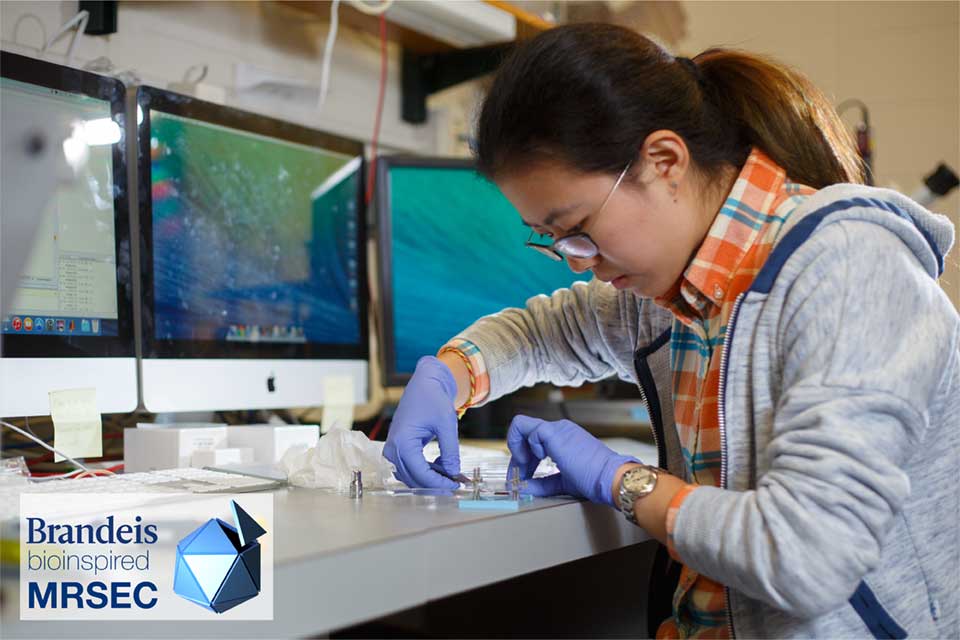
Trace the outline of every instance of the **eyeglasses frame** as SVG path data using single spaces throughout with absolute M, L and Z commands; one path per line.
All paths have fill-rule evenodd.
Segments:
M 573 257 L 577 259 L 589 259 L 595 257 L 599 252 L 599 248 L 594 240 L 584 231 L 572 233 L 553 240 L 548 244 L 544 244 L 533 241 L 534 235 L 541 235 L 532 229 L 530 235 L 524 245 L 555 261 L 562 261 L 566 258 Z M 593 253 L 588 256 L 569 256 L 561 250 L 557 248 L 557 244 L 574 238 L 581 238 L 587 240 L 593 247 Z M 631 160 L 624 168 L 619 175 L 615 183 L 600 206 L 593 215 L 595 217 L 602 213 L 626 175 L 632 164 Z

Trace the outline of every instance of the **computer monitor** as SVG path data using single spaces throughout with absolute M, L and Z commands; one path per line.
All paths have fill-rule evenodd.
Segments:
M 564 262 L 554 262 L 523 245 L 529 234 L 516 210 L 495 185 L 476 173 L 473 161 L 389 156 L 378 158 L 377 197 L 385 382 L 389 385 L 405 384 L 422 355 L 433 355 L 446 341 L 481 317 L 509 307 L 522 307 L 532 295 L 549 294 L 578 280 L 589 280 L 589 274 L 575 275 Z
M 368 361 L 365 229 L 362 200 L 363 168 L 361 143 L 289 123 L 146 86 L 138 88 L 137 102 L 142 114 L 138 142 L 141 295 L 142 399 L 147 411 L 168 412 L 314 406 L 323 404 L 326 376 L 350 377 L 356 404 L 367 398 Z
M 40 202 L 38 207 L 9 205 L 0 212 L 4 231 L 28 223 L 35 225 L 27 234 L 0 234 L 0 254 L 22 256 L 12 268 L 4 257 L 5 268 L 20 271 L 15 278 L 2 278 L 14 282 L 12 296 L 5 293 L 0 334 L 0 416 L 13 417 L 50 414 L 49 391 L 95 387 L 98 408 L 102 413 L 129 412 L 138 406 L 133 314 L 126 148 L 125 87 L 117 80 L 2 51 L 0 55 L 0 103 L 4 112 L 0 137 L 4 141 L 0 190 L 17 190 L 25 197 L 12 202 Z M 23 130 L 39 132 L 44 144 L 58 144 L 54 151 L 70 159 L 26 170 L 21 150 L 7 142 L 23 135 Z M 61 164 L 72 174 L 51 182 L 47 172 Z M 43 211 L 28 222 L 20 217 L 41 207 Z M 14 244 L 30 237 L 29 248 Z

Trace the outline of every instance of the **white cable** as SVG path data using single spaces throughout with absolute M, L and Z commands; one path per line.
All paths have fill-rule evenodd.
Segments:
M 331 7 L 330 25 L 328 30 L 324 49 L 317 109 L 322 112 L 328 94 L 330 79 L 330 71 L 333 49 L 338 29 L 339 19 L 339 7 L 341 0 L 333 0 Z M 347 0 L 351 6 L 368 15 L 379 15 L 385 13 L 395 0 L 383 0 L 376 5 L 371 5 L 361 0 Z
M 386 12 L 394 2 L 396 0 L 383 0 L 375 4 L 369 4 L 363 0 L 348 0 L 350 5 L 361 12 L 370 15 L 380 15 Z
M 61 480 L 71 478 L 81 478 L 82 476 L 93 477 L 105 477 L 100 473 L 106 473 L 108 477 L 117 475 L 107 469 L 101 469 L 97 468 L 90 472 L 85 471 L 81 469 L 77 469 L 66 473 L 40 477 L 30 476 L 30 480 L 34 482 L 43 482 L 55 480 Z
M 121 80 L 126 86 L 137 85 L 142 83 L 139 76 L 134 68 L 129 68 L 123 69 L 119 68 L 106 56 L 99 56 L 85 64 L 81 69 L 104 75 L 109 75 Z
M 79 35 L 85 31 L 89 18 L 89 12 L 85 10 L 81 10 L 73 17 L 62 25 L 55 35 L 48 40 L 40 51 L 41 56 L 55 43 L 65 34 L 75 27 L 75 30 L 68 49 L 65 62 L 68 67 L 71 63 L 74 50 Z
M 18 39 L 18 30 L 22 22 L 26 19 L 31 18 L 37 22 L 41 31 L 41 47 L 35 47 L 39 52 L 42 46 L 47 42 L 47 36 L 45 26 L 42 20 L 34 14 L 30 13 L 24 13 L 18 18 L 14 24 L 13 30 L 12 39 L 15 44 L 21 44 Z
M 331 14 L 329 27 L 326 40 L 321 68 L 321 75 L 317 109 L 322 112 L 328 92 L 333 48 L 338 30 L 338 11 L 341 0 L 334 0 L 331 4 Z
M 0 424 L 9 428 L 25 436 L 41 445 L 43 447 L 54 453 L 59 455 L 73 464 L 85 472 L 92 473 L 92 470 L 51 446 L 47 444 L 42 440 L 11 424 L 4 421 L 0 420 Z
M 66 57 L 66 63 L 68 67 L 71 63 L 75 47 L 80 35 L 84 33 L 89 19 L 89 11 L 81 11 L 80 13 L 85 15 L 78 21 L 78 25 L 71 40 Z
M 36 477 L 31 477 L 30 479 L 35 482 L 44 482 L 54 480 L 59 480 L 69 478 L 86 472 L 81 469 L 77 469 L 67 473 L 62 474 L 58 474 L 50 476 Z

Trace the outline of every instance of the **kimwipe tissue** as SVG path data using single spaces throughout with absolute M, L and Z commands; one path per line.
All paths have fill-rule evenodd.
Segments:
M 294 485 L 311 488 L 327 488 L 345 492 L 349 489 L 353 469 L 361 469 L 364 488 L 380 489 L 393 479 L 394 467 L 382 454 L 384 443 L 370 441 L 363 432 L 340 429 L 333 429 L 321 437 L 317 445 L 308 449 L 303 448 L 291 449 L 284 455 L 279 464 L 287 474 L 289 482 Z

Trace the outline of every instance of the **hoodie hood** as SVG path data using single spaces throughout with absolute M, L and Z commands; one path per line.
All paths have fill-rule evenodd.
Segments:
M 846 219 L 858 219 L 869 220 L 887 228 L 898 235 L 934 279 L 943 274 L 944 258 L 953 246 L 955 239 L 955 229 L 953 224 L 946 216 L 932 212 L 908 197 L 894 190 L 853 184 L 837 184 L 821 189 L 809 198 L 803 207 L 813 215 L 822 218 L 829 214 L 831 220 Z

